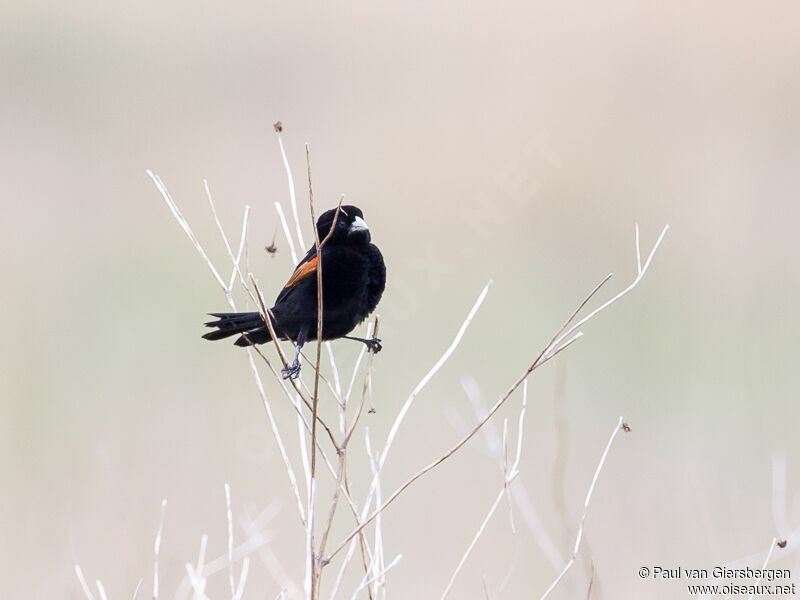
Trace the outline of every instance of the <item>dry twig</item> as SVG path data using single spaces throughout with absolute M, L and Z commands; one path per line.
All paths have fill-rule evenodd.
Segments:
M 623 417 L 619 417 L 618 422 L 613 431 L 606 445 L 603 453 L 596 469 L 585 499 L 583 511 L 579 523 L 578 530 L 571 557 L 567 563 L 559 574 L 542 596 L 540 600 L 545 600 L 562 579 L 575 561 L 582 541 L 584 524 L 593 492 L 609 451 L 617 434 L 622 430 Z

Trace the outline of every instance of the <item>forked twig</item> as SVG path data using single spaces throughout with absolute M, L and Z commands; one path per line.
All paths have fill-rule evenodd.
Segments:
M 234 254 L 226 234 L 217 213 L 208 182 L 204 178 L 203 182 L 214 220 L 220 233 L 229 256 L 233 265 L 233 269 L 227 287 L 226 292 L 229 302 L 232 302 L 232 293 L 237 274 L 243 287 L 253 301 L 255 302 L 255 298 L 246 283 L 240 267 L 241 258 L 246 245 L 246 236 L 250 210 L 250 206 L 246 204 L 244 213 L 240 243 L 236 256 Z
M 662 231 L 642 267 L 640 263 L 640 252 L 638 240 L 639 236 L 637 224 L 636 231 L 637 263 L 638 269 L 637 276 L 631 284 L 616 295 L 594 310 L 580 320 L 567 330 L 549 345 L 544 355 L 548 356 L 555 352 L 561 342 L 584 324 L 609 306 L 613 304 L 636 287 L 643 277 L 646 272 L 655 253 L 662 242 L 670 226 L 666 225 Z

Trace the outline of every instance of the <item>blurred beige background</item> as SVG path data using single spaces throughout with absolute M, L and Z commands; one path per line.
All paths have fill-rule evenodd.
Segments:
M 589 509 L 584 552 L 553 598 L 585 598 L 590 560 L 596 564 L 592 598 L 685 598 L 684 582 L 640 581 L 640 565 L 707 567 L 759 552 L 800 525 L 800 443 L 797 438 L 800 173 L 800 46 L 796 3 L 705 3 L 343 3 L 324 5 L 147 1 L 132 3 L 5 3 L 0 10 L 0 154 L 3 341 L 0 347 L 0 475 L 4 490 L 0 523 L 0 595 L 5 598 L 83 598 L 71 566 L 77 559 L 89 580 L 102 579 L 110 598 L 128 598 L 143 577 L 142 598 L 151 594 L 153 541 L 162 497 L 168 500 L 161 561 L 162 597 L 171 597 L 207 531 L 210 559 L 226 552 L 223 482 L 231 482 L 235 514 L 275 507 L 270 547 L 298 583 L 302 573 L 302 542 L 291 496 L 244 354 L 231 346 L 200 341 L 204 314 L 227 304 L 145 173 L 148 167 L 160 174 L 217 264 L 227 261 L 201 186 L 207 177 L 224 223 L 237 239 L 244 204 L 252 205 L 250 264 L 272 298 L 292 269 L 281 233 L 275 259 L 262 252 L 277 227 L 272 202 L 289 200 L 273 123 L 280 118 L 306 220 L 303 142 L 311 143 L 317 202 L 331 207 L 342 193 L 362 208 L 389 265 L 389 283 L 382 306 L 384 350 L 375 360 L 375 413 L 366 424 L 380 441 L 408 393 L 446 347 L 486 280 L 496 281 L 458 351 L 415 403 L 385 470 L 386 493 L 458 439 L 452 415 L 475 418 L 459 379 L 471 374 L 490 403 L 524 370 L 585 292 L 610 270 L 615 273 L 603 299 L 635 276 L 634 223 L 639 222 L 646 250 L 667 222 L 672 228 L 640 288 L 584 329 L 586 337 L 532 377 L 521 480 L 562 556 L 569 556 L 587 487 L 616 418 L 623 414 L 634 430 L 616 440 Z M 384 515 L 387 558 L 404 555 L 388 578 L 389 598 L 437 598 L 497 493 L 503 476 L 478 442 L 407 492 Z M 496 514 L 453 590 L 452 598 L 485 598 L 484 579 L 491 598 L 538 598 L 557 574 L 518 515 L 514 537 L 505 507 Z M 775 523 L 772 479 L 774 457 L 786 456 L 788 523 Z M 281 588 L 255 555 L 245 598 L 274 598 Z M 298 456 L 292 411 L 271 381 L 268 390 Z M 222 573 L 208 580 L 211 597 L 226 596 L 227 578 Z M 342 341 L 335 346 L 346 371 L 358 349 Z M 493 422 L 516 421 L 518 397 Z M 794 553 L 776 564 L 794 569 Z

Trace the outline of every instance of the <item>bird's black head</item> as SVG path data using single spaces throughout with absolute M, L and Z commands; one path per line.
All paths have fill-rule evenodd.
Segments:
M 328 243 L 340 243 L 369 244 L 371 237 L 367 224 L 364 220 L 362 211 L 357 207 L 350 205 L 344 205 L 340 207 L 334 231 Z M 325 239 L 333 224 L 337 209 L 334 208 L 325 212 L 317 220 L 317 230 L 321 241 Z

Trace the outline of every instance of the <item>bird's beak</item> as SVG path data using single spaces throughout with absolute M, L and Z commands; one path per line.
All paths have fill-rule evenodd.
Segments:
M 367 223 L 360 216 L 356 216 L 348 231 L 348 234 L 352 234 L 356 232 L 369 231 Z

